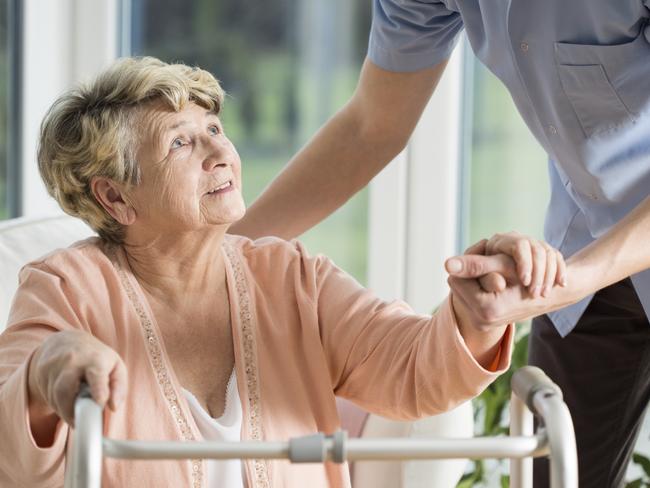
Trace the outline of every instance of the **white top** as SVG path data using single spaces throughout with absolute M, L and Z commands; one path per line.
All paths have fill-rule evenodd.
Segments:
M 191 413 L 201 434 L 206 441 L 240 441 L 243 412 L 237 386 L 235 369 L 232 373 L 227 386 L 225 407 L 223 415 L 215 420 L 203 408 L 195 397 L 190 391 L 182 389 L 183 394 L 188 402 Z M 232 488 L 244 488 L 243 473 L 241 459 L 231 460 L 205 460 L 207 478 L 205 486 L 209 488 L 225 487 Z

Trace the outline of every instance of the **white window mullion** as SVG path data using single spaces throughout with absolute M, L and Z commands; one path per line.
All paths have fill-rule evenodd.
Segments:
M 404 299 L 419 313 L 430 313 L 448 293 L 443 261 L 457 251 L 460 151 L 460 125 L 462 82 L 462 45 L 454 52 L 436 91 L 427 106 L 405 150 L 373 180 L 370 186 L 369 221 L 368 285 L 383 299 Z
M 444 260 L 456 253 L 459 215 L 460 124 L 462 83 L 462 48 L 460 44 L 454 52 L 439 84 L 417 125 L 409 143 L 407 216 L 405 296 L 406 300 L 418 313 L 430 313 L 448 294 L 447 275 L 444 269 Z
M 368 287 L 381 298 L 385 300 L 400 299 L 405 298 L 405 281 L 407 182 L 407 154 L 409 150 L 405 149 L 371 182 L 369 190 L 368 257 Z
M 22 215 L 29 216 L 60 213 L 58 205 L 48 195 L 41 181 L 36 162 L 36 153 L 40 124 L 47 110 L 57 97 L 76 83 L 90 78 L 117 56 L 118 14 L 118 0 L 24 0 L 23 54 L 22 119 L 22 182 L 21 187 Z
M 455 50 L 436 91 L 425 110 L 405 151 L 372 182 L 370 188 L 369 215 L 370 223 L 369 241 L 368 284 L 382 299 L 405 299 L 416 312 L 430 314 L 448 293 L 443 260 L 456 253 L 459 218 L 460 137 L 462 78 L 462 45 Z M 468 402 L 444 414 L 409 423 L 408 436 L 416 438 L 447 437 L 469 438 L 473 431 L 472 403 Z M 400 469 L 401 484 L 420 487 L 420 480 L 427 480 L 427 486 L 454 486 L 466 468 L 466 460 L 458 460 L 405 462 L 393 469 Z M 397 423 L 382 419 L 381 424 L 399 426 Z

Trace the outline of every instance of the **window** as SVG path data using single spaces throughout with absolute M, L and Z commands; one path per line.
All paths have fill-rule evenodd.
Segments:
M 240 153 L 243 165 L 244 198 L 249 205 L 312 134 L 349 98 L 356 83 L 367 45 L 371 3 L 364 0 L 271 0 L 261 5 L 250 0 L 195 1 L 179 0 L 132 0 L 131 17 L 131 51 L 133 55 L 152 55 L 169 62 L 178 61 L 204 68 L 215 74 L 229 94 L 222 117 L 226 131 Z M 367 222 L 367 192 L 363 191 L 328 219 L 300 238 L 312 253 L 323 252 L 363 283 L 366 277 Z
M 20 24 L 17 9 L 21 8 L 19 1 L 5 1 L 0 3 L 0 145 L 0 220 L 17 215 L 18 210 L 16 190 L 18 186 L 17 172 L 19 167 L 18 146 L 18 138 L 15 131 L 17 127 L 15 117 L 18 112 L 17 108 L 16 83 L 19 74 L 16 59 L 18 48 L 16 44 L 17 38 L 17 28 Z M 14 121 L 9 115 L 14 113 Z M 8 142 L 14 140 L 14 145 Z
M 547 172 L 547 155 L 525 125 L 504 85 L 470 53 L 466 72 L 467 88 L 466 133 L 466 165 L 465 217 L 463 243 L 464 247 L 484 238 L 488 238 L 495 233 L 514 230 L 540 238 L 543 234 L 544 215 L 549 196 L 549 186 Z

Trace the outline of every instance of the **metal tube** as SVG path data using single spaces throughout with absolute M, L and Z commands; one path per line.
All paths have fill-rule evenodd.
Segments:
M 206 441 L 196 442 L 160 441 L 122 441 L 104 438 L 103 443 L 105 457 L 124 459 L 186 459 L 190 458 L 213 459 L 287 459 L 289 455 L 289 442 L 261 442 L 257 441 L 225 442 Z
M 102 449 L 102 408 L 93 401 L 88 386 L 83 384 L 75 404 L 75 427 L 73 433 L 72 457 L 71 464 L 67 469 L 71 472 L 66 472 L 65 488 L 101 488 L 102 460 L 103 456 Z
M 510 437 L 431 440 L 427 439 L 393 439 L 389 438 L 351 439 L 346 442 L 347 460 L 394 460 L 435 459 L 507 457 L 514 458 L 544 455 L 547 451 L 546 446 L 547 442 L 544 436 Z M 188 442 L 160 441 L 156 442 L 134 441 L 118 441 L 105 438 L 103 442 L 104 456 L 125 459 L 174 459 L 195 458 L 218 459 L 287 459 L 289 455 L 289 442 L 262 442 L 254 441 L 232 442 Z M 332 459 L 333 442 L 329 439 L 325 441 L 328 459 Z
M 543 420 L 547 434 L 550 450 L 550 488 L 578 488 L 578 469 L 577 452 L 574 429 L 570 413 L 567 406 L 559 395 L 554 392 L 540 390 L 533 397 L 533 403 L 536 411 Z
M 529 436 L 533 434 L 534 428 L 533 415 L 522 400 L 513 391 L 510 404 L 510 436 Z M 533 457 L 528 458 L 510 459 L 510 488 L 532 488 Z
M 399 460 L 428 459 L 458 459 L 469 458 L 473 459 L 490 458 L 517 458 L 529 456 L 540 456 L 546 452 L 546 439 L 542 437 L 514 437 L 484 438 L 457 439 L 351 439 L 347 446 L 349 460 L 382 460 L 386 459 Z

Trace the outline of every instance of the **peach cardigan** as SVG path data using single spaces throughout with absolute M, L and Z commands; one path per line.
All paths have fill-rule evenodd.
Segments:
M 382 302 L 323 256 L 310 257 L 299 243 L 289 243 L 272 237 L 254 241 L 228 235 L 223 243 L 233 332 L 237 381 L 244 412 L 242 439 L 279 440 L 321 431 L 331 433 L 340 427 L 334 395 L 348 398 L 371 412 L 397 419 L 412 419 L 442 412 L 479 393 L 509 366 L 512 340 L 512 324 L 504 337 L 497 371 L 486 371 L 475 362 L 460 336 L 451 308 L 446 300 L 434 316 L 416 315 L 404 302 Z M 156 322 L 122 250 L 92 238 L 50 254 L 23 268 L 6 331 L 0 337 L 0 487 L 62 487 L 69 428 L 61 421 L 52 447 L 39 448 L 31 437 L 27 405 L 27 373 L 32 353 L 44 339 L 58 330 L 86 330 L 117 351 L 125 362 L 129 373 L 129 386 L 125 402 L 119 412 L 105 412 L 104 435 L 119 439 L 192 440 L 201 439 L 169 361 Z M 106 459 L 104 464 L 103 487 L 203 487 L 204 469 L 201 460 L 129 461 Z M 245 463 L 245 479 L 248 487 L 350 487 L 347 466 L 332 463 L 292 465 L 288 462 L 256 460 Z

